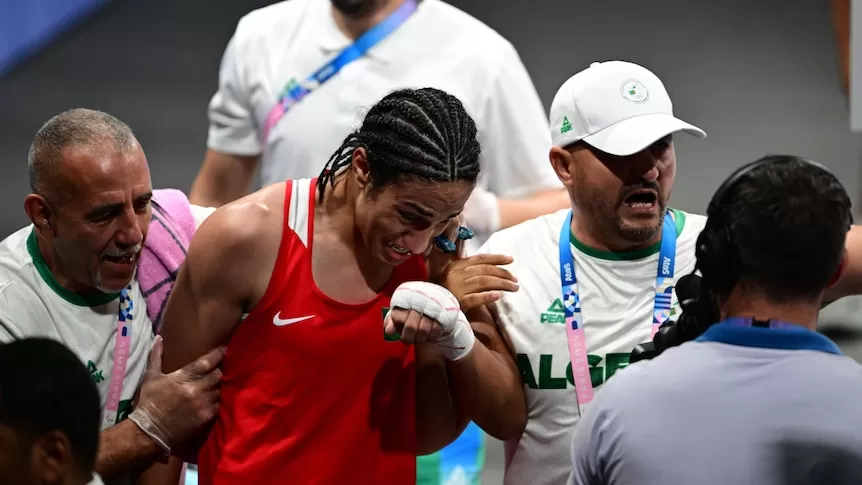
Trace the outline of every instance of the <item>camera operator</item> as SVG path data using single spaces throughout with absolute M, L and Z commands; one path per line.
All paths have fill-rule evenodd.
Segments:
M 839 181 L 822 166 L 793 156 L 768 156 L 737 170 L 717 191 L 709 205 L 707 223 L 696 244 L 697 267 L 702 275 L 697 297 L 683 310 L 698 321 L 680 318 L 688 325 L 705 330 L 695 340 L 670 348 L 653 359 L 630 365 L 604 386 L 583 418 L 573 438 L 571 484 L 699 484 L 771 485 L 788 483 L 788 471 L 795 465 L 793 483 L 845 483 L 835 475 L 857 473 L 851 483 L 862 483 L 857 455 L 862 453 L 862 366 L 842 354 L 835 344 L 815 330 L 825 290 L 840 274 L 845 264 L 844 242 L 851 223 L 850 201 Z M 788 450 L 800 450 L 799 443 L 810 443 L 812 449 L 840 451 L 808 454 L 809 461 L 801 467 Z M 829 472 L 829 479 L 811 474 Z

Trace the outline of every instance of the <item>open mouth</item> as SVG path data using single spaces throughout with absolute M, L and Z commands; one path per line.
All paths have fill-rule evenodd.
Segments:
M 124 255 L 105 255 L 104 259 L 110 262 L 117 264 L 132 264 L 133 260 L 134 260 L 135 254 L 126 254 Z
M 649 189 L 643 189 L 641 190 L 637 190 L 629 194 L 624 200 L 624 204 L 634 209 L 652 209 L 658 204 L 658 197 L 656 191 Z
M 389 248 L 395 252 L 399 254 L 406 255 L 410 254 L 410 250 L 402 247 L 391 241 L 388 245 Z

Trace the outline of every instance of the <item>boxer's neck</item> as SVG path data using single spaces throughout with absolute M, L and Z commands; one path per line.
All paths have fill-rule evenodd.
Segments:
M 406 0 L 378 0 L 368 11 L 360 14 L 352 15 L 347 15 L 332 6 L 333 16 L 337 26 L 347 37 L 353 40 L 357 39 L 363 34 L 386 18 L 390 14 L 399 8 Z
M 326 226 L 332 230 L 338 246 L 348 249 L 352 252 L 358 268 L 369 287 L 375 291 L 379 291 L 388 281 L 394 271 L 394 267 L 380 263 L 367 247 L 357 226 L 355 218 L 356 201 L 360 195 L 360 189 L 345 174 L 341 174 L 335 178 L 333 186 L 327 186 L 320 207 L 323 214 L 326 219 Z
M 362 246 L 361 239 L 356 232 L 355 215 L 355 208 L 357 196 L 356 190 L 344 175 L 341 174 L 334 179 L 333 185 L 325 187 L 324 197 L 320 205 L 328 220 L 328 225 L 334 229 L 338 239 L 355 250 L 360 249 L 355 246 Z

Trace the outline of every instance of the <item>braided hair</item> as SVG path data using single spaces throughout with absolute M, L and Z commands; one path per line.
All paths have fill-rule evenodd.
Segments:
M 318 179 L 317 186 L 321 202 L 327 184 L 333 185 L 337 175 L 351 164 L 353 152 L 360 147 L 366 150 L 372 186 L 378 188 L 394 182 L 406 176 L 414 176 L 433 182 L 476 181 L 480 170 L 479 160 L 480 150 L 475 123 L 457 98 L 441 90 L 432 88 L 397 90 L 387 95 L 369 110 L 359 130 L 347 136 L 340 147 L 330 158 Z

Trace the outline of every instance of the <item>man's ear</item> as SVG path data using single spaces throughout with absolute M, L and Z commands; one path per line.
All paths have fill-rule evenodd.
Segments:
M 55 216 L 51 207 L 43 196 L 31 193 L 25 197 L 24 204 L 25 212 L 31 222 L 35 227 L 37 232 L 48 231 L 52 230 L 51 222 Z
M 565 187 L 572 189 L 574 176 L 573 171 L 574 159 L 572 154 L 564 148 L 555 146 L 551 148 L 549 155 L 550 162 L 558 178 Z
M 40 483 L 62 483 L 70 478 L 74 472 L 75 463 L 70 443 L 66 435 L 60 431 L 51 431 L 36 440 L 32 448 L 31 465 Z
M 370 183 L 370 171 L 365 148 L 359 147 L 353 151 L 351 163 L 351 168 L 352 166 L 354 176 L 359 188 L 364 191 Z

